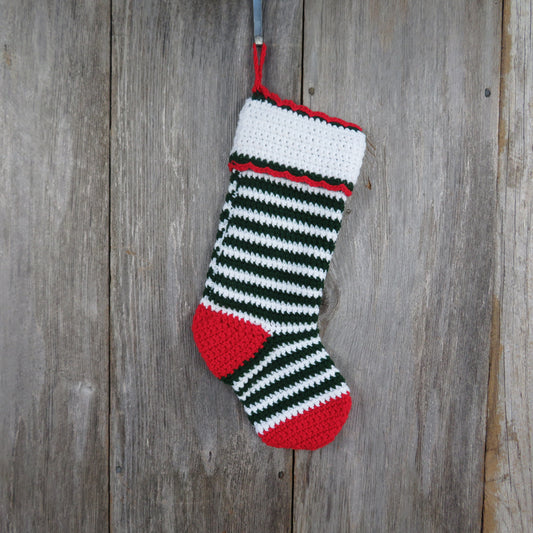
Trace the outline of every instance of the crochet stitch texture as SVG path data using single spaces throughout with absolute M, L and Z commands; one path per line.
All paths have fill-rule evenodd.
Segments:
M 318 327 L 318 318 L 324 283 L 334 249 L 346 201 L 358 177 L 365 149 L 365 136 L 357 126 L 281 99 L 261 85 L 261 71 L 265 50 L 264 45 L 260 61 L 255 55 L 256 79 L 252 98 L 247 100 L 241 111 L 229 164 L 232 173 L 203 295 L 193 320 L 193 334 L 200 352 L 213 374 L 232 386 L 261 439 L 272 447 L 315 450 L 332 441 L 345 423 L 351 407 L 349 387 L 321 343 Z

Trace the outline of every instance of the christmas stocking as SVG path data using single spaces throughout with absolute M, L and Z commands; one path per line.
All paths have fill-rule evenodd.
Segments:
M 315 450 L 332 441 L 346 421 L 351 405 L 349 388 L 322 345 L 318 329 L 318 318 L 324 283 L 335 245 L 347 197 L 351 194 L 361 166 L 365 148 L 365 137 L 358 126 L 279 98 L 260 83 L 266 48 L 263 44 L 260 61 L 254 46 L 256 78 L 252 97 L 247 100 L 240 114 L 229 165 L 232 174 L 202 299 L 193 319 L 193 334 L 200 352 L 213 374 L 232 386 L 261 439 L 272 447 Z

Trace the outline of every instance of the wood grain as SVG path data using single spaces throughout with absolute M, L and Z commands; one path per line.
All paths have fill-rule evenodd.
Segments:
M 324 342 L 352 388 L 355 401 L 353 413 L 335 443 L 315 453 L 296 453 L 294 515 L 294 532 L 335 531 L 471 531 L 480 530 L 483 490 L 483 465 L 491 306 L 497 149 L 500 6 L 496 3 L 441 2 L 337 2 L 333 5 L 315 0 L 305 1 L 304 62 L 304 104 L 359 123 L 368 134 L 369 145 L 360 180 L 348 208 L 327 282 L 327 295 L 321 324 Z
M 489 414 L 487 428 L 487 450 L 485 474 L 486 492 L 484 507 L 483 530 L 487 532 L 528 532 L 533 530 L 533 441 L 533 371 L 531 367 L 531 357 L 533 353 L 533 276 L 531 228 L 533 213 L 533 3 L 529 1 L 506 0 L 504 11 L 502 49 L 502 71 L 498 181 L 497 248 L 496 256 L 491 361 L 491 376 L 489 390 Z
M 291 523 L 292 452 L 267 448 L 256 435 L 231 389 L 211 375 L 198 353 L 191 334 L 192 316 L 201 296 L 220 211 L 229 180 L 227 162 L 239 111 L 253 84 L 251 2 L 243 1 L 211 2 L 113 2 L 112 184 L 111 189 L 112 247 L 111 256 L 112 369 L 111 464 L 112 529 L 119 531 L 256 532 L 290 531 Z M 302 2 L 267 2 L 268 18 L 277 22 L 266 27 L 272 62 L 265 67 L 265 80 L 288 97 L 298 97 L 300 88 Z
M 81 1 L 67 5 L 61 1 L 36 2 L 0 0 L 0 14 L 0 264 L 0 532 L 105 531 L 108 525 L 108 454 L 108 146 L 109 106 L 109 13 L 107 1 Z
M 0 0 L 0 433 L 0 532 L 91 531 L 283 532 L 475 531 L 530 532 L 533 528 L 532 375 L 529 358 L 533 352 L 531 238 L 533 194 L 533 3 L 529 0 L 504 0 L 481 2 L 267 0 L 264 4 L 265 41 L 269 45 L 263 83 L 278 94 L 362 125 L 369 142 L 361 177 L 348 207 L 326 286 L 320 321 L 324 342 L 352 389 L 355 405 L 347 425 L 332 445 L 308 454 L 267 448 L 258 439 L 231 390 L 209 374 L 194 345 L 189 325 L 200 297 L 229 175 L 226 165 L 239 112 L 253 82 L 251 2 L 244 0 L 189 2 L 122 0 L 79 2 Z

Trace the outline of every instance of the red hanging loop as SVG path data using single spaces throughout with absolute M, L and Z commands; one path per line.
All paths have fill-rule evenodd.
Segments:
M 263 88 L 262 83 L 262 71 L 266 53 L 266 44 L 261 45 L 261 54 L 259 59 L 258 57 L 257 46 L 255 43 L 253 46 L 254 55 L 253 57 L 254 61 L 255 75 L 255 81 L 252 90 L 254 92 L 260 91 L 261 92 Z

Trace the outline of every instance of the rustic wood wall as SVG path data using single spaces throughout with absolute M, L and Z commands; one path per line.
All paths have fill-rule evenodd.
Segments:
M 71 2 L 0 1 L 0 9 L 0 267 L 0 532 L 103 531 L 108 521 L 109 257 L 109 50 L 110 13 L 108 1 Z
M 533 190 L 533 1 L 528 1 L 504 2 L 502 44 L 500 122 L 499 126 L 496 231 L 496 245 L 491 346 L 485 473 L 485 492 L 484 521 L 487 531 L 529 531 L 533 529 L 533 324 L 533 260 L 532 256 Z
M 264 84 L 285 97 L 361 124 L 370 141 L 359 182 L 350 201 L 327 282 L 320 323 L 324 343 L 352 389 L 356 406 L 336 442 L 314 453 L 269 449 L 258 439 L 231 390 L 209 374 L 194 345 L 190 325 L 203 285 L 229 175 L 226 164 L 239 111 L 252 86 L 250 1 L 0 0 L 0 324 L 0 532 L 81 531 L 294 532 L 533 531 L 533 369 L 531 229 L 533 206 L 533 4 L 532 0 L 472 1 L 265 0 L 265 40 L 269 44 Z

